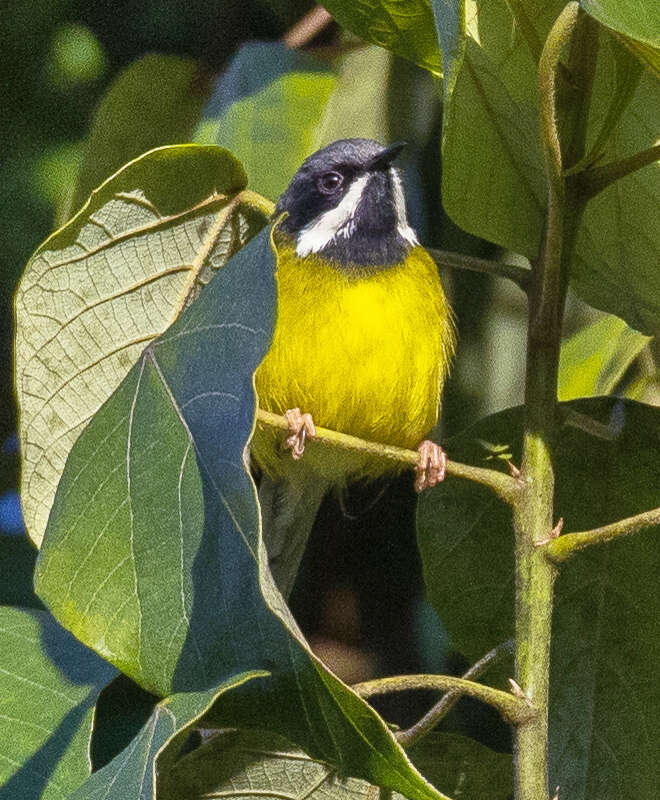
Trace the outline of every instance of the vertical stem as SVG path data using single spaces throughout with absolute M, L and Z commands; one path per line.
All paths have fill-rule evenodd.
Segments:
M 539 86 L 542 146 L 548 190 L 548 205 L 545 236 L 534 272 L 529 311 L 525 399 L 526 413 L 523 447 L 522 472 L 525 488 L 514 514 L 516 543 L 516 680 L 539 712 L 531 719 L 517 726 L 515 734 L 515 800 L 548 800 L 548 696 L 551 624 L 555 568 L 544 557 L 538 544 L 549 536 L 553 525 L 554 472 L 551 448 L 555 433 L 557 378 L 564 298 L 562 266 L 565 262 L 567 226 L 565 211 L 566 197 L 556 113 L 556 78 L 562 46 L 570 36 L 577 21 L 579 5 L 571 1 L 558 17 L 545 43 L 539 64 Z

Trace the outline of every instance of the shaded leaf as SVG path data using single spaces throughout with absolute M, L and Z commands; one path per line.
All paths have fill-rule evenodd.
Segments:
M 28 263 L 16 294 L 16 386 L 20 408 L 20 434 L 22 457 L 21 494 L 27 532 L 36 544 L 40 544 L 56 488 L 69 451 L 83 428 L 133 365 L 146 344 L 173 322 L 189 295 L 195 295 L 214 272 L 266 222 L 259 196 L 244 190 L 246 179 L 240 164 L 221 148 L 190 145 L 160 148 L 128 164 L 94 193 L 85 207 L 66 226 L 46 240 Z
M 37 566 L 36 585 L 40 596 L 69 629 L 148 689 L 160 694 L 201 690 L 243 671 L 266 668 L 274 677 L 252 682 L 227 694 L 213 711 L 223 726 L 254 725 L 281 733 L 346 774 L 361 777 L 420 798 L 439 798 L 412 768 L 381 719 L 313 656 L 271 579 L 261 538 L 255 487 L 245 466 L 245 448 L 252 431 L 255 405 L 252 376 L 270 343 L 275 311 L 274 256 L 267 231 L 263 231 L 220 270 L 207 288 L 163 336 L 148 346 L 133 369 L 75 443 L 60 483 Z
M 329 67 L 308 55 L 287 48 L 281 43 L 250 42 L 241 48 L 217 83 L 195 137 L 199 143 L 214 143 L 227 148 L 239 158 L 248 173 L 251 187 L 274 201 L 285 189 L 301 162 L 316 149 L 313 141 L 314 131 L 336 82 L 335 75 Z
M 236 798 L 266 793 L 281 797 L 303 797 L 312 800 L 368 800 L 374 795 L 374 786 L 365 782 L 340 776 L 324 762 L 313 759 L 281 737 L 266 732 L 230 730 L 218 733 L 205 744 L 180 760 L 159 786 L 163 800 L 195 800 L 217 796 Z M 511 755 L 494 752 L 472 740 L 453 734 L 433 734 L 409 751 L 411 759 L 426 775 L 451 796 L 468 800 L 508 800 L 511 794 Z M 396 792 L 392 796 L 398 799 L 403 795 Z
M 69 208 L 71 213 L 80 208 L 92 191 L 123 165 L 147 151 L 162 145 L 184 143 L 190 140 L 209 92 L 208 81 L 203 78 L 198 63 L 192 59 L 171 55 L 150 53 L 135 61 L 119 73 L 101 100 L 92 120 L 78 179 Z
M 660 6 L 653 2 L 639 2 L 639 0 L 580 0 L 580 4 L 585 11 L 604 25 L 624 36 L 632 51 L 646 64 L 660 74 Z
M 90 744 L 96 699 L 102 688 L 117 673 L 114 668 L 82 645 L 57 625 L 49 614 L 43 611 L 0 607 L 0 739 L 2 746 L 0 757 L 0 798 L 11 800 L 60 800 L 75 790 L 91 773 Z
M 603 395 L 613 392 L 626 370 L 649 342 L 649 338 L 628 327 L 624 321 L 616 317 L 608 315 L 582 328 L 562 343 L 559 368 L 558 389 L 559 399 L 563 401 L 591 395 Z
M 656 530 L 586 551 L 562 567 L 556 585 L 551 666 L 551 785 L 560 785 L 567 796 L 581 800 L 615 797 L 627 800 L 656 797 L 660 774 L 656 753 L 660 732 L 660 684 L 656 678 L 660 655 L 660 596 L 656 590 L 660 561 Z M 482 488 L 448 478 L 445 485 L 421 496 L 418 507 L 418 533 L 428 595 L 450 633 L 453 644 L 472 660 L 513 634 L 514 579 L 511 513 Z M 557 475 L 555 513 L 565 519 L 565 532 L 592 528 L 660 505 L 657 465 L 660 455 L 660 410 L 633 402 L 600 397 L 561 405 L 563 424 L 555 448 Z M 511 452 L 514 463 L 519 463 L 522 409 L 511 409 L 483 420 L 446 445 L 450 456 L 487 467 Z
M 257 677 L 263 677 L 264 672 L 247 672 L 232 677 L 221 684 L 208 691 L 175 694 L 159 703 L 144 726 L 130 744 L 106 766 L 96 772 L 77 790 L 70 800 L 156 800 L 156 764 L 158 757 L 165 747 L 173 744 L 180 748 L 188 730 L 223 693 Z

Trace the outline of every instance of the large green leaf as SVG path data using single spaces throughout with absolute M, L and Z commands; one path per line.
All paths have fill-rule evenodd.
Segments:
M 102 688 L 117 673 L 113 667 L 83 646 L 57 625 L 49 614 L 43 611 L 0 607 L 0 790 L 2 800 L 59 800 L 70 795 L 91 773 L 90 746 L 96 699 Z
M 660 557 L 656 530 L 584 552 L 562 567 L 556 585 L 551 666 L 551 781 L 575 800 L 601 800 L 606 797 L 636 800 L 656 798 L 660 779 L 657 744 L 660 739 L 660 596 L 657 591 Z M 450 633 L 454 645 L 472 659 L 513 634 L 513 540 L 510 511 L 482 487 L 448 478 L 444 485 L 421 496 L 418 508 L 418 531 L 428 595 Z M 660 410 L 633 402 L 600 397 L 561 405 L 563 424 L 555 448 L 557 464 L 556 515 L 564 517 L 566 531 L 589 529 L 660 505 L 657 465 L 660 458 Z M 485 419 L 446 445 L 451 457 L 482 465 L 491 465 L 508 453 L 519 463 L 522 409 L 513 409 Z
M 375 794 L 372 785 L 356 779 L 343 779 L 327 764 L 310 757 L 281 737 L 265 732 L 232 730 L 218 733 L 201 747 L 181 759 L 159 785 L 159 796 L 164 800 L 199 800 L 210 797 L 221 797 L 233 800 L 246 796 L 267 794 L 276 797 L 303 797 L 310 800 L 367 800 Z M 451 796 L 468 800 L 507 800 L 511 795 L 511 755 L 494 752 L 472 740 L 454 734 L 434 734 L 410 750 L 410 757 L 420 770 Z M 402 800 L 402 795 L 395 791 L 392 797 Z
M 314 151 L 314 131 L 336 82 L 335 74 L 328 66 L 308 55 L 287 48 L 281 43 L 248 43 L 241 48 L 217 84 L 195 137 L 199 143 L 214 143 L 225 147 L 238 157 L 248 173 L 251 187 L 274 201 L 285 189 L 301 162 Z
M 224 695 L 217 713 L 227 725 L 256 724 L 280 733 L 346 773 L 422 798 L 440 797 L 415 773 L 380 718 L 312 655 L 271 578 L 261 537 L 255 487 L 245 465 L 245 448 L 252 430 L 255 406 L 253 373 L 269 346 L 275 311 L 274 256 L 267 231 L 263 231 L 221 269 L 203 293 L 158 340 L 149 345 L 123 382 L 75 443 L 60 482 L 36 570 L 37 592 L 66 627 L 149 690 L 162 694 L 205 689 L 244 671 L 262 668 L 273 673 L 272 679 L 251 682 Z
M 582 8 L 601 23 L 622 35 L 630 47 L 644 63 L 656 70 L 660 75 L 660 4 L 646 0 L 579 0 Z
M 152 149 L 163 145 L 184 143 L 190 140 L 209 92 L 207 81 L 202 79 L 199 64 L 192 59 L 162 54 L 147 54 L 124 69 L 116 78 L 102 99 L 93 117 L 77 184 L 69 207 L 70 211 L 75 211 L 82 205 L 93 190 L 127 162 Z
M 264 672 L 240 673 L 208 691 L 175 694 L 158 704 L 148 720 L 131 743 L 106 766 L 92 774 L 71 798 L 71 800 L 156 800 L 157 759 L 167 746 L 179 750 L 189 729 L 223 693 L 257 677 L 264 677 Z
M 623 376 L 626 370 L 649 342 L 650 338 L 629 328 L 623 320 L 610 315 L 605 315 L 601 318 L 580 329 L 562 343 L 560 359 L 558 383 L 559 400 L 569 400 L 594 395 L 604 395 L 612 393 Z
M 87 204 L 67 225 L 47 239 L 29 261 L 16 294 L 16 387 L 20 408 L 20 434 L 22 457 L 21 492 L 25 522 L 29 535 L 36 544 L 40 544 L 56 488 L 69 451 L 80 432 L 134 364 L 143 348 L 174 320 L 189 296 L 195 295 L 217 269 L 263 225 L 266 219 L 259 196 L 244 190 L 246 178 L 241 166 L 229 153 L 219 148 L 190 145 L 159 148 L 131 162 L 95 191 Z

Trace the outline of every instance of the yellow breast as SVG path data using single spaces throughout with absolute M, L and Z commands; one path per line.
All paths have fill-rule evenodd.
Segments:
M 415 447 L 436 423 L 441 390 L 454 349 L 454 332 L 451 313 L 434 263 L 422 247 L 414 247 L 403 263 L 380 271 L 357 274 L 341 271 L 314 255 L 299 259 L 291 246 L 278 247 L 278 315 L 272 347 L 255 375 L 260 407 L 280 414 L 293 406 L 312 414 L 316 424 L 367 439 L 407 447 Z M 260 446 L 256 457 L 267 469 L 274 466 Z

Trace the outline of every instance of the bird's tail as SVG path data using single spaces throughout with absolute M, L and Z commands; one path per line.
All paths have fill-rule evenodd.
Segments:
M 332 484 L 310 471 L 301 471 L 293 479 L 271 478 L 264 474 L 261 479 L 258 493 L 262 516 L 262 527 L 271 573 L 276 584 L 284 598 L 288 598 L 293 588 L 310 532 L 323 499 Z

